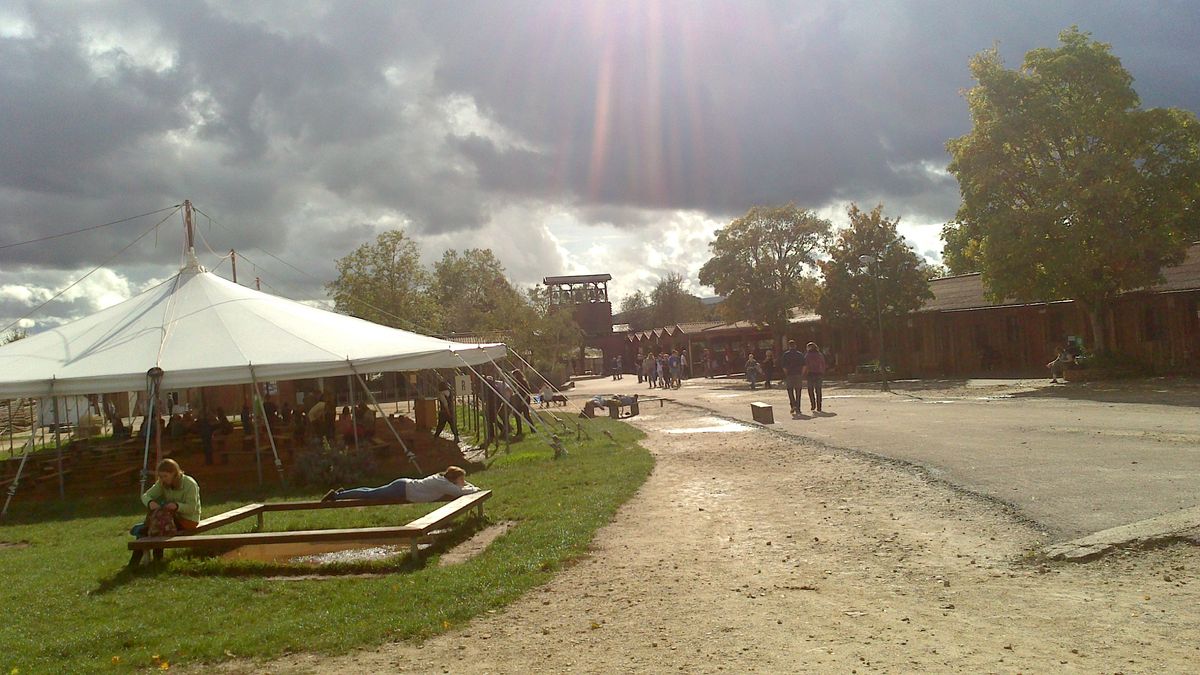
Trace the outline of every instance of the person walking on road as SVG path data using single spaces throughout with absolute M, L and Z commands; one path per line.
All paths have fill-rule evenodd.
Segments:
M 803 371 L 807 379 L 807 388 L 810 404 L 810 411 L 822 412 L 822 392 L 823 378 L 826 368 L 826 361 L 818 346 L 813 341 L 806 344 Z
M 783 372 L 789 399 L 791 414 L 796 415 L 801 414 L 803 377 L 805 362 L 805 355 L 799 351 L 795 340 L 788 340 L 788 349 L 781 356 L 779 362 Z

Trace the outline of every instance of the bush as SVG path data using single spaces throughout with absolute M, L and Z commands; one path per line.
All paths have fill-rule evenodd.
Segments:
M 297 455 L 295 466 L 296 479 L 300 484 L 322 487 L 333 485 L 355 484 L 363 482 L 367 477 L 375 473 L 375 462 L 370 453 L 332 448 L 324 438 L 319 446 L 314 444 Z

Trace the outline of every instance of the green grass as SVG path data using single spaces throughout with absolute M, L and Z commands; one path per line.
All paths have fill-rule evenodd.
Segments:
M 642 485 L 653 464 L 650 454 L 636 443 L 642 434 L 625 424 L 599 418 L 589 425 L 594 441 L 568 444 L 569 456 L 555 461 L 546 445 L 533 436 L 515 444 L 488 469 L 471 474 L 469 481 L 496 492 L 486 506 L 488 522 L 514 521 L 517 525 L 471 561 L 441 568 L 436 563 L 442 547 L 435 547 L 416 563 L 403 554 L 384 561 L 339 566 L 334 572 L 387 572 L 376 578 L 344 577 L 291 581 L 271 580 L 267 576 L 313 571 L 301 566 L 222 561 L 168 551 L 166 563 L 126 572 L 128 528 L 141 517 L 139 505 L 107 502 L 52 503 L 13 512 L 15 523 L 0 527 L 1 542 L 29 542 L 26 548 L 0 548 L 0 605 L 9 615 L 0 625 L 0 673 L 120 671 L 169 663 L 220 661 L 234 656 L 265 658 L 299 650 L 334 654 L 396 638 L 419 639 L 445 631 L 491 609 L 500 608 L 548 578 L 565 563 L 585 552 L 595 532 Z M 399 524 L 437 505 L 267 513 L 266 530 Z M 205 514 L 210 516 L 264 496 L 222 494 L 206 489 Z M 314 498 L 314 491 L 280 491 L 290 498 Z M 449 539 L 466 539 L 474 526 L 464 524 Z M 245 531 L 252 519 L 222 531 Z M 608 428 L 616 443 L 598 432 Z

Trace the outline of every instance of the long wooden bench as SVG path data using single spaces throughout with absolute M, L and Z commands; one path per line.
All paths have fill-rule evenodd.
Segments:
M 476 510 L 480 518 L 483 514 L 483 504 L 492 494 L 489 489 L 456 498 L 431 512 L 405 525 L 398 526 L 291 531 L 287 532 L 254 532 L 242 534 L 200 534 L 206 531 L 253 516 L 258 518 L 258 529 L 262 528 L 264 512 L 379 506 L 411 503 L 405 501 L 383 500 L 344 500 L 324 502 L 284 502 L 260 504 L 250 504 L 202 521 L 196 529 L 188 533 L 165 537 L 146 537 L 130 541 L 127 546 L 131 550 L 182 548 L 216 551 L 234 549 L 242 546 L 305 543 L 353 542 L 367 544 L 381 544 L 407 540 L 410 545 L 410 554 L 415 558 L 419 552 L 419 544 L 431 538 L 431 533 L 463 514 Z

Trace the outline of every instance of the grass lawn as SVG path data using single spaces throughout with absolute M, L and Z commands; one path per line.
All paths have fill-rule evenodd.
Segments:
M 312 572 L 312 568 L 206 559 L 168 550 L 166 563 L 126 572 L 128 529 L 143 513 L 132 494 L 129 503 L 59 502 L 22 508 L 17 496 L 8 524 L 0 527 L 0 605 L 8 615 L 0 624 L 0 673 L 103 672 L 241 657 L 269 657 L 292 651 L 341 652 L 398 638 L 424 638 L 463 623 L 482 612 L 503 606 L 547 579 L 563 564 L 585 551 L 596 530 L 609 521 L 618 506 L 635 493 L 652 469 L 652 457 L 636 442 L 643 434 L 622 423 L 600 418 L 587 424 L 594 440 L 568 444 L 569 456 L 556 461 L 543 441 L 531 436 L 500 455 L 489 469 L 471 474 L 468 480 L 495 493 L 485 508 L 489 522 L 512 521 L 517 525 L 471 561 L 445 567 L 437 566 L 438 546 L 414 564 L 405 553 L 383 561 L 342 565 L 335 572 L 386 572 L 384 576 L 281 581 L 267 577 Z M 404 506 L 267 514 L 267 531 L 401 524 L 439 505 Z M 232 495 L 201 485 L 206 517 L 262 498 L 313 499 L 324 490 Z M 252 518 L 217 532 L 247 531 Z M 449 539 L 469 537 L 468 524 Z M 615 443 L 599 432 L 610 430 Z M 381 484 L 393 476 L 377 476 Z

